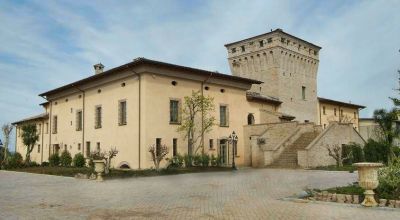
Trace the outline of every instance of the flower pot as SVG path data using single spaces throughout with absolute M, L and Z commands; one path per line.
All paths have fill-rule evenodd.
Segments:
M 364 193 L 365 197 L 364 201 L 362 203 L 363 206 L 370 207 L 374 207 L 378 205 L 374 198 L 374 194 L 375 194 L 373 190 L 377 188 L 379 183 L 378 178 L 378 168 L 382 167 L 384 165 L 381 163 L 355 163 L 354 166 L 356 166 L 358 170 L 359 181 L 359 185 L 366 191 Z
M 97 174 L 97 179 L 95 180 L 99 181 L 103 181 L 102 173 L 105 171 L 105 165 L 104 160 L 93 160 L 93 162 L 95 166 L 95 171 Z

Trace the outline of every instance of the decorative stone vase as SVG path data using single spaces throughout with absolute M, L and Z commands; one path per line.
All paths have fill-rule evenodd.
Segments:
M 99 181 L 103 181 L 103 179 L 102 175 L 105 170 L 105 164 L 103 160 L 93 160 L 93 161 L 95 165 L 95 171 L 97 174 L 97 179 L 95 180 Z
M 358 163 L 352 164 L 357 167 L 358 171 L 359 180 L 359 184 L 365 191 L 364 193 L 365 197 L 364 201 L 362 203 L 363 206 L 370 207 L 374 207 L 378 205 L 374 198 L 374 194 L 375 194 L 373 190 L 377 188 L 379 184 L 378 177 L 378 168 L 382 167 L 384 165 L 381 163 L 369 163 L 363 162 L 365 163 Z

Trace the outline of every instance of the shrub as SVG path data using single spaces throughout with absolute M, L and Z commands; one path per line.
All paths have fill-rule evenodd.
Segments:
M 193 156 L 191 155 L 186 154 L 185 153 L 184 158 L 185 167 L 191 167 L 193 164 Z
M 202 154 L 201 157 L 201 165 L 204 167 L 208 167 L 210 162 L 210 156 L 207 154 Z
M 65 149 L 62 153 L 60 158 L 60 162 L 61 166 L 67 167 L 71 166 L 72 160 L 71 154 L 66 150 Z
M 400 147 L 393 147 L 393 153 L 394 153 L 396 157 L 400 157 Z
M 379 194 L 380 198 L 391 199 L 398 199 L 400 196 L 400 159 L 396 158 L 390 166 L 389 164 L 389 166 L 379 170 L 378 175 L 379 181 L 379 185 L 377 189 L 377 193 Z
M 346 165 L 351 165 L 351 164 L 365 161 L 364 153 L 362 148 L 360 144 L 354 143 L 350 143 L 352 144 L 344 145 L 342 151 L 343 156 L 344 155 L 349 155 L 349 154 L 351 151 L 350 158 L 343 161 L 343 164 Z
M 31 167 L 36 167 L 40 166 L 37 162 L 33 161 L 31 161 L 27 164 L 25 164 L 26 166 Z
M 11 156 L 10 157 L 8 163 L 7 168 L 19 168 L 23 166 L 23 159 L 20 153 L 17 152 L 15 153 Z
M 90 169 L 94 171 L 95 165 L 92 158 L 90 158 L 88 162 L 88 165 Z
M 222 165 L 221 158 L 222 157 L 212 155 L 210 159 L 211 161 L 211 166 L 218 166 L 218 167 Z
M 50 156 L 49 159 L 49 165 L 52 166 L 59 166 L 60 162 L 60 158 L 58 154 L 54 154 Z
M 193 158 L 193 165 L 196 166 L 201 166 L 202 164 L 202 159 L 201 155 L 194 155 Z
M 387 150 L 385 143 L 382 143 L 369 139 L 367 143 L 365 144 L 364 149 L 365 160 L 368 162 L 382 162 L 387 163 L 388 159 L 387 157 L 388 153 L 386 152 Z
M 76 153 L 73 159 L 73 165 L 76 167 L 84 167 L 86 163 L 85 159 L 82 153 L 78 153 L 77 155 Z
M 178 155 L 175 156 L 170 159 L 168 159 L 169 164 L 168 167 L 169 168 L 179 168 L 183 167 L 184 161 L 184 157 L 178 154 Z
M 42 162 L 41 166 L 44 167 L 48 167 L 49 166 L 49 162 Z

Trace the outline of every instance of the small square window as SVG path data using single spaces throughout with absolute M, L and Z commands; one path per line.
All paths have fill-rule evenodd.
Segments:
M 259 46 L 262 47 L 264 46 L 264 41 L 262 40 L 260 41 L 259 42 Z
M 241 51 L 244 52 L 245 52 L 245 46 L 241 46 Z

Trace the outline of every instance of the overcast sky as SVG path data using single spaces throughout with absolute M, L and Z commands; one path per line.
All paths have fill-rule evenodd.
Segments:
M 229 0 L 225 1 L 114 1 L 32 1 L 0 1 L 0 124 L 13 121 L 43 112 L 39 104 L 44 101 L 38 94 L 93 74 L 93 64 L 102 62 L 108 69 L 129 62 L 136 57 L 143 57 L 230 74 L 224 44 L 270 31 L 272 29 L 281 28 L 286 32 L 321 46 L 318 76 L 318 96 L 364 105 L 368 107 L 360 113 L 362 117 L 370 117 L 375 108 L 388 108 L 392 106 L 388 97 L 397 95 L 393 89 L 398 86 L 397 71 L 400 67 L 400 1 L 383 0 L 379 1 L 296 1 L 233 1 Z

